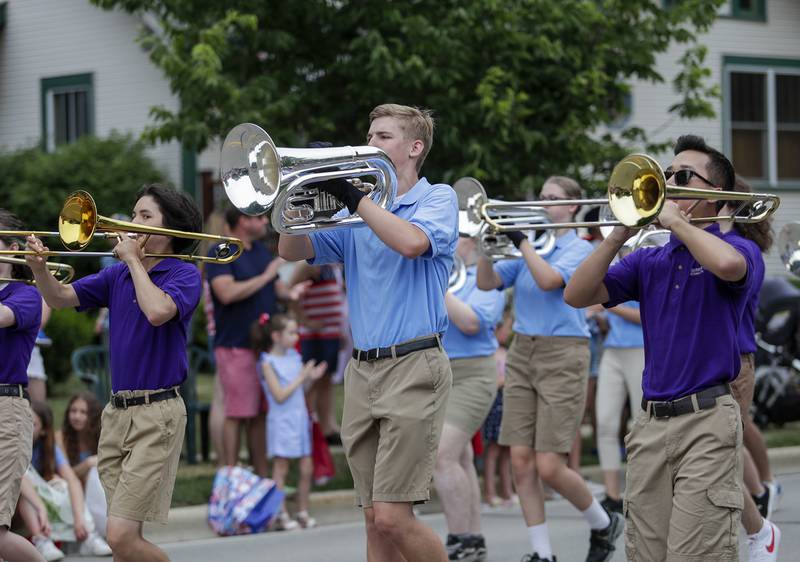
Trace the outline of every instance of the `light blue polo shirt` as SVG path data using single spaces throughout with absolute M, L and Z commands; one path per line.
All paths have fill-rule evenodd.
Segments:
M 644 347 L 643 333 L 641 325 L 627 320 L 616 314 L 609 311 L 607 315 L 609 326 L 609 332 L 604 342 L 604 347 L 621 348 L 639 348 Z M 628 301 L 618 306 L 640 309 L 638 301 Z
M 513 330 L 518 333 L 531 336 L 563 336 L 590 337 L 584 311 L 570 306 L 564 302 L 563 287 L 547 292 L 541 290 L 533 278 L 524 259 L 519 259 L 502 261 L 494 266 L 503 283 L 499 290 L 513 286 L 515 318 Z M 565 286 L 577 267 L 593 251 L 590 243 L 578 237 L 574 231 L 570 231 L 557 239 L 554 250 L 543 259 L 563 276 Z
M 384 244 L 369 227 L 318 232 L 309 235 L 315 254 L 309 264 L 344 263 L 349 312 L 354 346 L 363 350 L 394 345 L 418 337 L 447 331 L 448 321 L 444 298 L 447 289 L 458 235 L 458 208 L 456 194 L 450 186 L 443 184 L 431 184 L 424 177 L 394 203 L 391 212 L 421 229 L 429 239 L 430 247 L 426 253 L 415 259 L 408 259 Z
M 478 333 L 471 335 L 465 334 L 452 321 L 443 338 L 443 345 L 447 354 L 450 359 L 487 356 L 493 354 L 498 346 L 494 331 L 495 327 L 501 320 L 505 304 L 505 293 L 496 290 L 484 291 L 477 288 L 476 275 L 477 268 L 474 266 L 467 268 L 467 276 L 464 285 L 457 291 L 453 295 L 470 307 L 477 316 L 480 324 Z

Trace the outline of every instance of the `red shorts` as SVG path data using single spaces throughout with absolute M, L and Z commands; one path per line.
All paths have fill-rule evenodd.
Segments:
M 267 411 L 267 406 L 258 377 L 255 353 L 249 348 L 237 348 L 215 347 L 215 356 L 218 374 L 223 391 L 225 417 L 232 418 L 251 418 Z

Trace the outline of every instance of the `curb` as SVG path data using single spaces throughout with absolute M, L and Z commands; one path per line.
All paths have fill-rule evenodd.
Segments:
M 149 540 L 159 543 L 177 542 L 218 537 L 207 524 L 207 504 L 170 509 L 168 524 L 164 525 L 149 523 L 145 524 L 145 533 Z M 312 492 L 310 499 L 312 510 L 328 511 L 337 510 L 359 513 L 354 506 L 355 498 L 354 491 L 349 489 L 318 492 Z M 771 466 L 775 472 L 800 471 L 800 445 L 769 449 L 768 453 Z M 597 465 L 580 468 L 583 477 L 598 482 L 602 481 L 602 469 Z M 436 501 L 435 490 L 431 487 L 432 502 Z

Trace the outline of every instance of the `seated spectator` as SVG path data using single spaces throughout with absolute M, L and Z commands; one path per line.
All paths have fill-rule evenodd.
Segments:
M 61 429 L 56 432 L 55 437 L 56 445 L 65 453 L 71 467 L 82 483 L 87 507 L 92 516 L 98 533 L 105 538 L 107 521 L 107 505 L 105 493 L 102 487 L 97 469 L 97 452 L 100 434 L 101 405 L 94 395 L 85 391 L 73 395 L 68 403 Z
M 34 423 L 32 461 L 26 476 L 33 485 L 35 492 L 47 508 L 51 530 L 49 540 L 40 528 L 31 528 L 34 544 L 43 555 L 47 551 L 56 556 L 47 541 L 58 540 L 79 543 L 79 555 L 111 556 L 111 549 L 96 531 L 93 518 L 85 506 L 83 489 L 80 480 L 74 472 L 60 447 L 55 444 L 55 437 L 52 412 L 48 404 L 33 401 L 32 406 Z M 30 501 L 19 501 L 17 508 L 25 523 L 39 519 L 38 512 Z M 49 560 L 59 559 L 50 556 Z

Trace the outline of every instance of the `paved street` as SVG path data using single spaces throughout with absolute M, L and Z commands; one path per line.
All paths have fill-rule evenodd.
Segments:
M 271 561 L 284 562 L 359 561 L 365 559 L 365 540 L 362 522 L 352 520 L 358 517 L 358 511 L 340 508 L 339 517 L 347 522 L 329 524 L 313 530 L 289 533 L 271 533 L 252 536 L 196 540 L 162 545 L 173 562 L 216 562 L 222 560 L 229 562 L 258 562 Z M 482 519 L 489 548 L 489 562 L 517 562 L 527 549 L 526 533 L 519 509 L 486 512 Z M 554 549 L 560 562 L 584 561 L 588 547 L 588 531 L 580 515 L 564 501 L 547 502 L 547 511 Z M 792 471 L 777 474 L 784 487 L 784 495 L 780 509 L 773 518 L 783 532 L 780 561 L 794 562 L 800 559 L 800 472 Z M 426 514 L 421 518 L 442 536 L 446 533 L 442 514 Z M 612 560 L 619 562 L 625 560 L 621 538 L 617 555 Z M 747 561 L 746 550 L 743 546 L 741 560 Z M 70 558 L 69 560 L 91 560 L 86 558 Z

